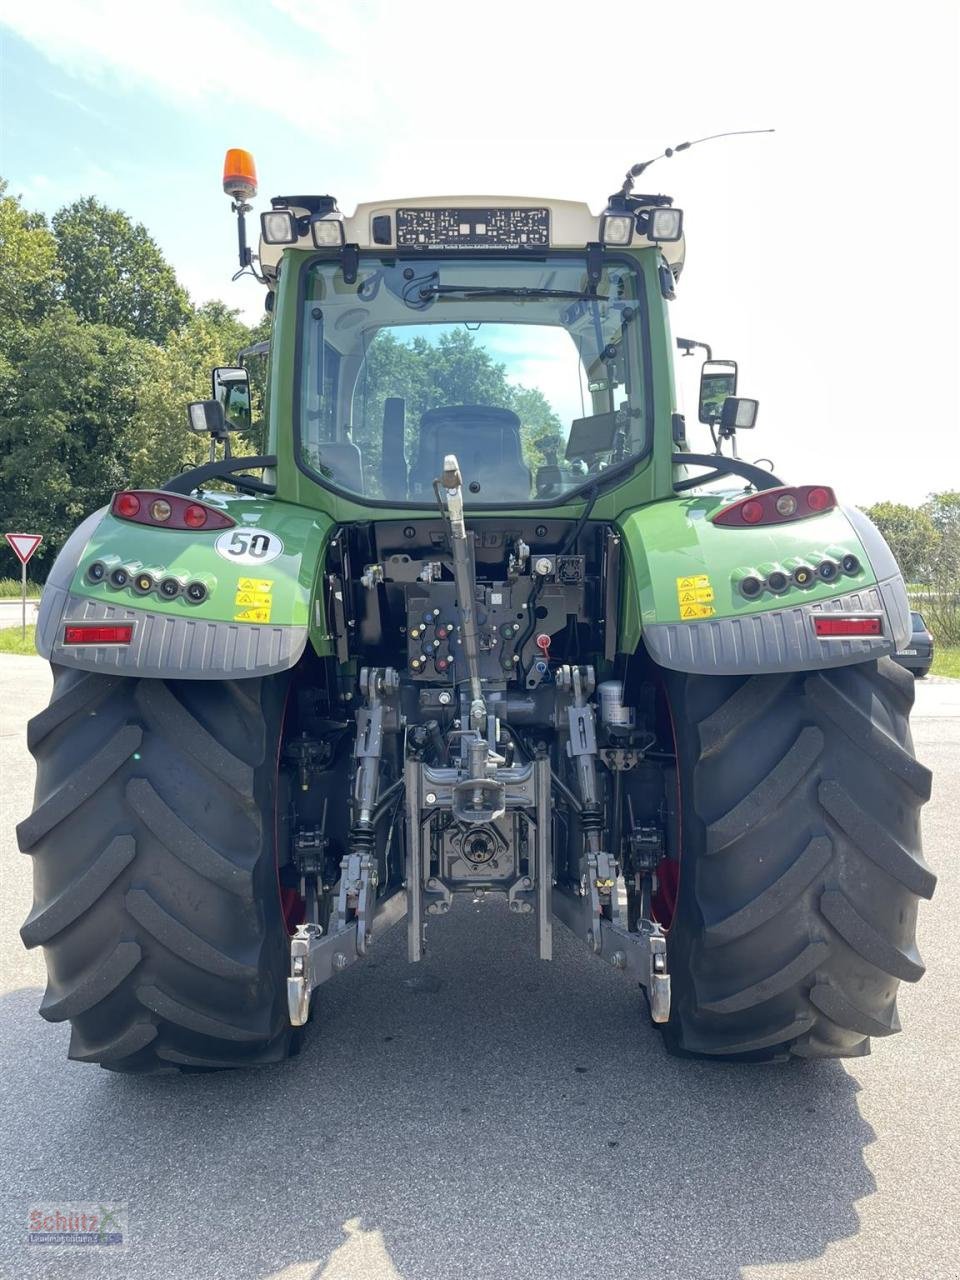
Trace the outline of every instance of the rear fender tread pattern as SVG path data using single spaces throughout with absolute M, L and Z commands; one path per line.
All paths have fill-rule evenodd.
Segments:
M 833 854 L 833 845 L 828 836 L 812 837 L 802 852 L 780 877 L 744 906 L 722 919 L 705 922 L 704 947 L 710 948 L 734 941 L 748 934 L 775 917 L 800 895 L 827 866 Z
M 144 731 L 137 725 L 128 724 L 117 731 L 93 757 L 80 765 L 72 776 L 51 795 L 37 806 L 32 814 L 16 827 L 20 849 L 28 853 L 43 837 L 77 810 L 84 802 L 92 797 L 104 784 L 141 746 Z
M 133 778 L 126 785 L 126 796 L 131 808 L 161 843 L 177 858 L 200 876 L 247 901 L 253 901 L 253 860 L 246 866 L 240 865 L 219 851 L 188 827 L 159 794 L 146 778 Z
M 886 938 L 859 913 L 842 890 L 829 888 L 820 897 L 820 912 L 850 947 L 869 963 L 891 976 L 905 981 L 916 982 L 924 973 L 925 967 L 914 944 L 903 950 Z
M 62 1021 L 88 1011 L 114 992 L 139 963 L 142 957 L 142 950 L 135 941 L 121 941 L 93 971 L 82 976 L 71 988 L 59 995 L 54 993 L 52 986 L 48 987 L 39 1011 L 43 1018 L 51 1022 Z
M 208 772 L 234 790 L 246 800 L 252 801 L 254 792 L 254 769 L 231 752 L 202 726 L 196 718 L 176 697 L 163 680 L 143 680 L 138 682 L 135 698 L 140 709 L 149 724 L 174 742 Z
M 830 950 L 829 944 L 823 941 L 815 941 L 808 944 L 798 955 L 779 970 L 740 990 L 725 997 L 709 1000 L 699 1000 L 699 1007 L 707 1012 L 724 1014 L 744 1011 L 779 996 L 805 979 L 828 958 Z
M 255 981 L 258 973 L 257 967 L 246 964 L 221 951 L 181 922 L 146 889 L 134 886 L 126 893 L 125 902 L 129 914 L 154 938 L 175 955 L 210 974 L 221 977 Z
M 805 684 L 806 697 L 818 712 L 834 724 L 858 747 L 869 753 L 889 772 L 907 784 L 922 802 L 930 799 L 932 774 L 863 711 L 834 683 L 821 674 L 808 678 Z
M 139 1019 L 128 1026 L 115 1037 L 105 1042 L 90 1043 L 76 1027 L 72 1029 L 68 1055 L 69 1059 L 80 1062 L 107 1064 L 129 1058 L 152 1043 L 158 1035 L 158 1027 L 151 1021 Z
M 49 943 L 95 904 L 135 856 L 136 842 L 132 835 L 118 835 L 106 846 L 91 865 L 73 880 L 43 907 L 35 907 L 20 930 L 21 939 L 27 948 Z
M 225 1021 L 181 1002 L 156 985 L 146 984 L 136 988 L 137 999 L 146 1008 L 168 1022 L 199 1034 L 226 1041 L 264 1041 L 271 1035 L 269 1028 L 265 1023 L 259 1027 L 249 1028 Z
M 84 674 L 74 685 L 30 720 L 27 726 L 27 747 L 33 754 L 49 734 L 81 711 L 91 712 L 98 705 L 116 688 L 120 678 L 115 676 L 101 676 L 91 672 Z
M 792 672 L 762 680 L 748 678 L 722 705 L 698 723 L 701 750 L 704 756 L 713 755 L 728 747 L 739 732 L 765 714 L 783 693 L 793 677 Z
M 836 987 L 829 983 L 818 983 L 811 989 L 809 997 L 812 1003 L 839 1027 L 868 1036 L 887 1036 L 899 1032 L 901 1027 L 895 1003 L 891 1003 L 888 1020 L 884 1021 L 870 1014 L 853 1003 Z
M 801 730 L 790 749 L 745 797 L 719 818 L 707 825 L 706 853 L 712 855 L 723 851 L 774 813 L 812 768 L 823 750 L 824 736 L 818 727 L 808 725 Z
M 879 867 L 913 893 L 926 899 L 932 898 L 937 881 L 936 875 L 921 856 L 909 852 L 887 831 L 859 806 L 840 782 L 826 779 L 819 786 L 819 799 L 823 808 L 859 849 Z

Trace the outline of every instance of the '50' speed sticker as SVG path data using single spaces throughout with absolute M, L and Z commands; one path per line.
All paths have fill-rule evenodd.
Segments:
M 215 550 L 221 557 L 234 563 L 255 565 L 264 564 L 277 558 L 283 551 L 283 541 L 275 534 L 268 531 L 252 527 L 238 527 L 223 533 L 216 539 Z

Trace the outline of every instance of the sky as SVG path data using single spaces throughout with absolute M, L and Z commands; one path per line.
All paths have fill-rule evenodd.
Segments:
M 675 334 L 709 341 L 716 355 L 740 362 L 740 393 L 761 400 L 757 429 L 741 438 L 742 457 L 770 457 L 787 481 L 832 483 L 843 501 L 921 501 L 929 491 L 960 487 L 958 279 L 958 22 L 957 0 L 774 3 L 620 0 L 589 7 L 518 0 L 422 7 L 381 0 L 167 0 L 157 7 L 113 0 L 0 0 L 0 172 L 29 207 L 49 212 L 89 193 L 145 223 L 197 302 L 218 296 L 253 320 L 261 314 L 262 290 L 252 281 L 229 282 L 235 265 L 234 223 L 220 185 L 223 151 L 234 145 L 254 151 L 260 176 L 259 211 L 274 193 L 330 192 L 348 212 L 360 201 L 426 195 L 519 194 L 584 200 L 598 213 L 630 164 L 687 140 L 726 130 L 776 128 L 774 134 L 718 140 L 657 163 L 644 178 L 685 210 L 687 260 L 671 315 Z M 677 364 L 689 424 L 695 421 L 697 360 Z M 690 428 L 692 443 L 706 448 L 705 427 Z

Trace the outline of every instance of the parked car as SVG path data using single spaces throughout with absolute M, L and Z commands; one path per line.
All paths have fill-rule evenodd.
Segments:
M 895 661 L 913 672 L 916 678 L 922 678 L 928 674 L 933 661 L 933 636 L 927 628 L 922 615 L 916 611 L 911 611 L 912 633 L 907 647 L 893 655 Z

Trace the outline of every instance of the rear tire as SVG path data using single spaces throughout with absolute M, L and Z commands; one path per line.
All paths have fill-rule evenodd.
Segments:
M 18 828 L 19 847 L 33 856 L 35 903 L 20 933 L 27 947 L 43 945 L 49 981 L 39 1012 L 45 1019 L 71 1022 L 70 1058 L 125 1072 L 234 1067 L 281 1060 L 296 1048 L 287 1016 L 285 988 L 289 951 L 276 880 L 274 809 L 275 776 L 286 690 L 285 678 L 217 682 L 136 680 L 55 667 L 52 703 L 28 724 L 28 745 L 38 764 L 34 811 Z
M 930 794 L 930 772 L 915 760 L 908 722 L 914 687 L 912 676 L 887 658 L 874 662 L 814 672 L 730 678 L 664 673 L 674 723 L 679 763 L 682 856 L 677 910 L 668 934 L 668 962 L 673 984 L 673 1008 L 664 1035 L 672 1052 L 754 1060 L 859 1056 L 869 1052 L 870 1039 L 900 1030 L 895 998 L 900 981 L 917 981 L 925 969 L 914 942 L 918 901 L 931 896 L 937 879 L 921 856 L 919 810 Z

